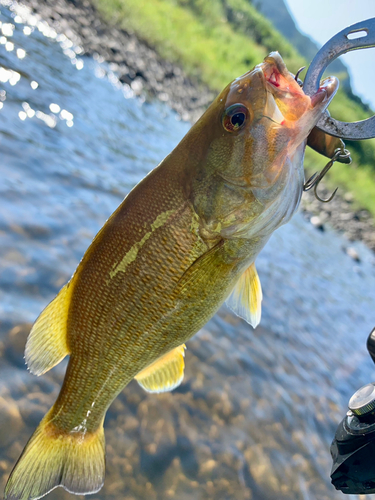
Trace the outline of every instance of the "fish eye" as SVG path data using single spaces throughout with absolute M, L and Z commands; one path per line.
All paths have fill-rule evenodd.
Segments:
M 223 127 L 229 132 L 234 132 L 239 130 L 243 128 L 249 116 L 249 111 L 244 105 L 240 104 L 233 104 L 226 109 L 223 114 L 222 121 Z

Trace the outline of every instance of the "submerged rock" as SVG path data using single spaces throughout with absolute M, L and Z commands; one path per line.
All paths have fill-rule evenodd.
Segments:
M 0 447 L 4 448 L 11 444 L 12 442 L 17 440 L 19 436 L 18 435 L 20 431 L 23 426 L 23 422 L 20 413 L 16 404 L 10 399 L 6 399 L 0 396 Z
M 14 364 L 19 367 L 25 367 L 24 353 L 27 337 L 31 329 L 32 325 L 31 323 L 24 323 L 16 326 L 10 330 L 7 337 L 5 341 L 5 355 L 8 360 Z

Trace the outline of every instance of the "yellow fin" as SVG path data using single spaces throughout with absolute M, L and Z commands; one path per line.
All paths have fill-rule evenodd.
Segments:
M 248 322 L 255 328 L 259 324 L 261 317 L 261 310 L 262 292 L 261 285 L 255 266 L 253 262 L 241 276 L 236 285 L 232 293 L 226 301 L 227 306 L 236 314 Z
M 59 432 L 53 424 L 50 416 L 52 409 L 44 418 L 30 439 L 9 478 L 5 490 L 5 500 L 35 500 L 41 498 L 56 487 L 61 486 L 71 493 L 82 495 L 99 491 L 103 484 L 105 471 L 105 447 L 103 426 L 93 433 L 78 433 Z
M 67 343 L 67 323 L 68 309 L 70 301 L 72 288 L 69 283 L 62 288 L 57 296 L 42 312 L 37 319 L 32 328 L 28 337 L 25 350 L 25 357 L 29 370 L 36 375 L 41 375 L 46 372 L 61 361 L 64 357 L 70 353 Z
M 148 392 L 157 393 L 171 391 L 180 385 L 183 379 L 184 373 L 184 351 L 186 347 L 184 343 L 161 357 L 142 371 L 137 374 L 135 378 L 141 387 Z

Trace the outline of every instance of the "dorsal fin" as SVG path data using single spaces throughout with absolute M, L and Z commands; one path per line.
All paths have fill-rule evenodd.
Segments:
M 180 385 L 183 379 L 184 373 L 184 351 L 186 347 L 185 344 L 182 344 L 156 360 L 156 361 L 140 372 L 134 377 L 142 388 L 148 392 L 157 393 L 171 391 Z
M 62 288 L 56 297 L 42 312 L 37 319 L 32 328 L 28 337 L 25 350 L 25 357 L 28 368 L 34 375 L 41 375 L 49 370 L 61 361 L 64 357 L 70 353 L 67 343 L 67 318 L 72 288 L 69 283 Z
M 255 263 L 252 263 L 241 276 L 236 285 L 232 293 L 226 301 L 227 306 L 237 315 L 244 319 L 255 328 L 259 324 L 261 317 L 261 309 L 262 293 L 261 284 L 255 267 Z

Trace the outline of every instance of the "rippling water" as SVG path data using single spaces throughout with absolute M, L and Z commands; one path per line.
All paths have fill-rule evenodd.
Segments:
M 275 234 L 256 262 L 264 291 L 262 324 L 255 330 L 223 308 L 187 346 L 185 381 L 173 394 L 148 395 L 132 382 L 111 406 L 106 419 L 107 475 L 104 488 L 93 499 L 273 499 L 331 499 L 344 497 L 331 486 L 329 446 L 338 422 L 343 417 L 349 397 L 358 387 L 375 379 L 373 366 L 365 348 L 366 337 L 374 325 L 375 269 L 373 256 L 362 244 L 356 244 L 361 263 L 355 263 L 343 250 L 349 242 L 329 230 L 321 233 L 299 216 Z M 30 375 L 23 364 L 23 348 L 30 324 L 67 280 L 95 234 L 127 192 L 175 146 L 189 128 L 166 105 L 155 102 L 150 104 L 132 96 L 130 88 L 121 86 L 107 65 L 80 55 L 81 49 L 15 4 L 1 4 L 0 63 L 0 386 L 0 466 L 2 487 L 30 434 L 58 394 L 66 363 L 39 378 Z M 58 488 L 48 496 L 52 499 L 68 499 L 72 496 Z

